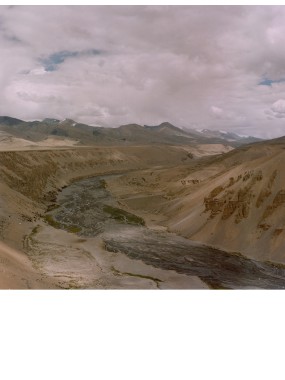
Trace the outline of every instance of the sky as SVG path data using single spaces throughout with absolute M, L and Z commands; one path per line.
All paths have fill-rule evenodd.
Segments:
M 153 125 L 166 121 L 186 129 L 218 129 L 266 138 L 277 137 L 285 134 L 285 6 L 88 6 L 0 6 L 0 115 L 6 115 L 26 120 L 49 118 L 63 119 L 68 118 L 88 124 L 112 127 L 130 123 Z

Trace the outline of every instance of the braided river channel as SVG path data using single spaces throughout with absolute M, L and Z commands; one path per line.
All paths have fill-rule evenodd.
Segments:
M 105 245 L 106 250 L 112 252 L 120 252 L 135 260 L 140 260 L 157 268 L 174 270 L 179 273 L 191 276 L 197 276 L 212 289 L 285 289 L 285 266 L 271 263 L 252 260 L 238 253 L 227 252 L 219 249 L 189 240 L 172 233 L 148 228 L 142 218 L 120 208 L 118 203 L 108 190 L 106 182 L 111 175 L 104 175 L 78 181 L 63 189 L 59 194 L 55 204 L 46 215 L 46 219 L 57 227 L 77 234 L 86 238 L 100 235 Z

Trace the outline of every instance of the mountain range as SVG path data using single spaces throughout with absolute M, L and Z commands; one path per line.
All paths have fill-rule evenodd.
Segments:
M 55 138 L 59 140 L 68 139 L 74 140 L 78 145 L 131 145 L 136 144 L 140 145 L 151 144 L 189 145 L 198 144 L 220 144 L 234 148 L 246 144 L 262 140 L 254 137 L 245 137 L 232 133 L 208 130 L 205 129 L 201 131 L 193 130 L 183 130 L 167 122 L 162 123 L 154 126 L 131 124 L 123 125 L 116 128 L 107 128 L 78 123 L 70 119 L 66 119 L 62 121 L 55 119 L 47 118 L 41 121 L 24 121 L 19 119 L 6 116 L 0 116 L 0 130 L 1 134 L 23 139 L 33 142 L 38 142 L 51 137 Z

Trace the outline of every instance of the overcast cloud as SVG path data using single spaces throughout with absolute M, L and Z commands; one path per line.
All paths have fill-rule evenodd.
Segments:
M 62 6 L 0 6 L 0 115 L 7 115 L 29 120 L 49 117 L 61 119 L 70 118 L 85 123 L 115 127 L 127 123 L 134 123 L 153 125 L 166 121 L 185 128 L 232 130 L 244 134 L 266 137 L 285 135 L 285 6 Z

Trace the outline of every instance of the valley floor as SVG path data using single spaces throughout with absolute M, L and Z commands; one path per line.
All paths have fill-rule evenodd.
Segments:
M 116 207 L 143 219 L 150 231 L 172 231 L 186 237 L 227 251 L 240 252 L 250 258 L 273 262 L 277 264 L 263 263 L 260 270 L 276 277 L 276 286 L 283 287 L 282 277 L 284 260 L 282 235 L 284 224 L 281 220 L 283 203 L 281 197 L 276 225 L 267 223 L 268 228 L 263 231 L 258 220 L 265 211 L 265 218 L 272 218 L 273 211 L 268 212 L 270 204 L 282 190 L 283 183 L 279 176 L 279 167 L 283 162 L 281 146 L 255 144 L 220 156 L 192 157 L 191 148 L 182 146 L 90 147 L 80 147 L 1 152 L 0 215 L 0 236 L 4 242 L 0 248 L 1 271 L 0 288 L 40 288 L 145 289 L 199 289 L 208 288 L 209 284 L 190 271 L 187 275 L 176 270 L 166 270 L 145 260 L 131 258 L 116 249 L 106 249 L 106 240 L 101 236 L 81 236 L 73 225 L 69 230 L 60 229 L 48 215 L 56 209 L 58 196 L 65 187 L 81 179 L 101 175 L 121 173 L 107 178 L 104 186 L 116 201 Z M 264 188 L 268 188 L 268 175 L 273 167 L 277 168 L 269 190 L 262 199 L 263 208 L 258 208 L 255 204 Z M 271 229 L 279 231 L 279 243 L 272 249 L 267 242 Z M 262 286 L 275 288 L 266 279 Z M 241 160 L 247 156 L 251 158 L 248 164 Z M 225 214 L 230 204 L 233 208 L 231 213 Z M 261 287 L 245 284 L 241 287 Z M 260 243 L 265 248 L 260 251 Z

